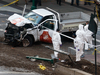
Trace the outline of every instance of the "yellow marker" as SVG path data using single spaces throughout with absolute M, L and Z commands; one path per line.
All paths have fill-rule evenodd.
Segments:
M 39 67 L 41 70 L 45 70 L 47 68 L 45 66 L 41 65 L 39 65 Z
M 94 55 L 94 52 L 91 54 Z M 93 50 L 96 51 L 96 49 Z
M 96 11 L 98 20 L 100 21 L 99 15 L 97 9 L 98 11 L 97 6 L 96 4 Z
M 90 1 L 80 0 L 81 1 L 87 2 L 94 3 L 94 1 Z
M 96 53 L 100 53 L 100 51 L 96 49 L 94 50 L 98 52 Z M 94 52 L 91 54 L 94 55 Z
M 1 21 L 4 22 L 6 21 Z
M 86 1 L 84 0 L 79 0 L 82 1 Z
M 15 3 L 19 1 L 20 0 L 16 0 L 8 4 L 1 6 L 0 8 L 8 6 Z
M 96 48 L 95 50 L 97 50 Z

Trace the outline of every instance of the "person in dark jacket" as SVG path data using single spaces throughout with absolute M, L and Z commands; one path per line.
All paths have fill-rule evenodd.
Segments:
M 79 5 L 79 0 L 76 0 L 76 3 L 78 7 Z M 72 6 L 74 4 L 74 0 L 72 0 L 71 3 Z
M 31 2 L 32 2 L 32 0 L 28 1 Z
M 57 4 L 61 5 L 61 0 L 57 0 Z
M 41 0 L 38 0 L 38 6 L 41 6 Z
M 88 5 L 86 4 L 91 5 L 90 1 L 89 3 L 90 0 L 85 0 L 84 5 Z M 88 1 L 88 2 L 87 3 L 87 1 Z

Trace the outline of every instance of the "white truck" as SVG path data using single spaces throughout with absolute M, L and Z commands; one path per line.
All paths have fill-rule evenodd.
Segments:
M 78 29 L 78 25 L 90 20 L 90 16 L 89 15 L 82 12 L 73 12 L 63 13 L 59 13 L 49 8 L 46 9 L 42 8 L 41 9 L 37 9 L 33 10 L 24 16 L 23 16 L 16 14 L 11 15 L 8 19 L 9 23 L 8 21 L 7 26 L 4 33 L 5 37 L 5 42 L 8 43 L 9 43 L 15 46 L 17 44 L 23 44 L 24 47 L 30 46 L 34 45 L 32 44 L 37 41 L 41 41 L 45 42 L 52 43 L 52 35 L 54 30 L 55 32 L 58 28 L 60 31 L 60 33 L 66 33 L 70 32 L 70 35 L 73 31 L 74 32 Z

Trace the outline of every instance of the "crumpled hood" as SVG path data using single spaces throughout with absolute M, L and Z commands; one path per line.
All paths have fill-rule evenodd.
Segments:
M 16 25 L 17 26 L 24 26 L 25 24 L 32 23 L 32 22 L 22 16 L 17 14 L 12 14 L 14 15 L 11 15 L 8 19 L 11 23 Z

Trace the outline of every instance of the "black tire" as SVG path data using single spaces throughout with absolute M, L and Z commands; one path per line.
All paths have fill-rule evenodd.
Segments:
M 33 38 L 29 36 L 27 36 L 23 39 L 22 43 L 24 48 L 25 47 L 29 47 L 33 45 Z

